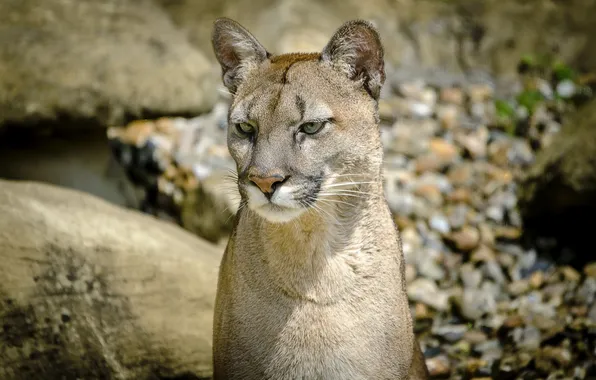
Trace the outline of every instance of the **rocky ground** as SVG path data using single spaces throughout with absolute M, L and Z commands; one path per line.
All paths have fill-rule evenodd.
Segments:
M 471 378 L 578 379 L 596 378 L 596 262 L 577 268 L 558 265 L 543 255 L 553 244 L 549 239 L 522 244 L 522 218 L 517 208 L 516 183 L 540 149 L 552 143 L 572 102 L 590 95 L 581 82 L 560 76 L 554 81 L 540 79 L 521 65 L 522 79 L 502 86 L 488 79 L 467 80 L 463 78 L 410 79 L 397 73 L 389 81 L 379 106 L 382 122 L 382 140 L 386 149 L 385 162 L 386 196 L 401 232 L 406 259 L 408 288 L 416 329 L 433 378 L 467 379 Z M 110 128 L 109 134 L 117 160 L 127 169 L 130 178 L 147 191 L 143 210 L 175 221 L 190 230 L 212 241 L 224 241 L 238 200 L 226 175 L 234 167 L 225 147 L 226 112 L 228 100 L 222 92 L 222 99 L 210 114 L 192 119 L 164 119 L 138 121 L 124 127 Z

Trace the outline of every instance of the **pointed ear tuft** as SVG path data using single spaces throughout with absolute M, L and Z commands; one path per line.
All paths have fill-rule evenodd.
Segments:
M 212 37 L 212 44 L 217 59 L 221 65 L 223 81 L 224 85 L 234 94 L 241 82 L 245 79 L 248 72 L 257 65 L 269 57 L 270 55 L 254 36 L 238 23 L 228 18 L 220 18 L 215 21 Z
M 374 99 L 378 99 L 385 77 L 383 53 L 383 49 L 378 32 L 372 24 L 363 20 L 355 20 L 347 22 L 339 28 L 323 50 L 321 57 L 322 61 L 329 63 L 332 67 L 348 76 L 351 80 L 361 81 L 365 89 Z

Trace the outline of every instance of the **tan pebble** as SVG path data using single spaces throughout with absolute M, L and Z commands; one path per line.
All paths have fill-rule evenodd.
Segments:
M 416 303 L 415 308 L 415 319 L 420 320 L 425 319 L 427 319 L 432 316 L 430 316 L 429 309 L 425 304 L 421 303 Z
M 446 130 L 454 130 L 458 126 L 459 122 L 459 110 L 457 107 L 450 105 L 445 106 L 439 106 L 437 110 L 437 117 L 442 128 Z
M 512 282 L 508 284 L 508 289 L 509 293 L 515 296 L 518 296 L 527 292 L 530 288 L 528 281 L 522 280 L 518 280 Z
M 496 257 L 496 256 L 493 250 L 487 246 L 483 244 L 482 244 L 475 250 L 473 252 L 471 256 L 471 261 L 476 263 L 481 262 L 485 262 L 494 261 Z
M 156 131 L 162 134 L 169 136 L 174 136 L 174 137 L 178 136 L 179 132 L 178 127 L 177 129 L 174 120 L 170 118 L 163 117 L 158 119 L 155 122 L 155 127 Z
M 426 359 L 426 363 L 430 376 L 445 376 L 451 374 L 451 369 L 447 358 L 441 356 L 437 356 L 437 357 Z
M 470 251 L 478 247 L 480 240 L 480 235 L 479 231 L 475 228 L 469 226 L 465 226 L 462 230 L 451 233 L 448 237 L 449 240 L 453 242 L 456 248 L 460 251 Z
M 522 233 L 521 229 L 511 226 L 497 226 L 494 230 L 494 234 L 497 239 L 501 239 L 514 240 L 519 239 Z
M 470 330 L 465 333 L 463 339 L 469 342 L 473 345 L 479 344 L 484 342 L 488 339 L 487 336 L 484 332 L 477 330 Z
M 399 229 L 399 230 L 403 230 L 408 227 L 412 227 L 414 226 L 414 222 L 410 219 L 407 217 L 399 215 L 394 216 L 394 220 Z
M 559 269 L 565 279 L 565 280 L 570 281 L 577 282 L 580 280 L 581 276 L 579 272 L 573 268 L 569 266 L 564 266 Z
M 458 165 L 451 168 L 448 172 L 447 176 L 451 183 L 456 186 L 460 185 L 464 185 L 471 181 L 473 172 L 472 166 L 464 164 L 462 165 Z
M 406 280 L 407 283 L 410 283 L 415 280 L 417 276 L 417 272 L 415 267 L 414 266 L 410 264 L 406 264 L 405 272 Z
M 473 85 L 468 88 L 468 94 L 472 103 L 478 103 L 485 102 L 489 100 L 493 97 L 494 90 L 491 86 L 484 84 L 479 84 L 477 85 Z
M 154 123 L 148 120 L 137 120 L 130 123 L 126 126 L 125 132 L 123 136 L 123 142 L 125 142 L 136 146 L 137 147 L 141 147 L 145 145 L 148 139 L 154 131 Z
M 507 317 L 503 323 L 502 326 L 508 329 L 512 329 L 518 327 L 524 326 L 525 323 L 523 319 L 520 315 L 513 315 L 508 317 Z
M 540 271 L 533 272 L 530 278 L 529 281 L 530 286 L 534 289 L 538 289 L 541 288 L 544 283 L 544 272 Z
M 415 161 L 414 164 L 416 172 L 418 173 L 431 172 L 435 172 L 440 170 L 444 168 L 445 163 L 436 156 L 432 154 L 429 154 L 418 157 Z
M 449 201 L 455 203 L 464 203 L 469 204 L 469 203 L 471 199 L 471 194 L 470 190 L 466 188 L 461 187 L 455 189 L 450 193 L 448 194 L 447 199 Z
M 443 139 L 435 138 L 430 141 L 429 147 L 430 151 L 437 155 L 437 156 L 443 160 L 451 162 L 459 155 L 459 149 L 453 144 Z
M 414 194 L 421 197 L 425 199 L 430 203 L 436 206 L 440 206 L 443 202 L 443 198 L 439 187 L 435 185 L 431 184 L 426 184 L 419 186 L 414 190 Z
M 593 278 L 596 278 L 596 262 L 594 262 L 587 264 L 584 268 L 584 272 L 586 276 Z
M 495 243 L 496 237 L 492 227 L 485 223 L 483 223 L 479 225 L 479 228 L 481 237 L 481 241 L 485 244 L 489 246 L 493 246 Z
M 465 95 L 461 88 L 455 87 L 446 87 L 441 89 L 439 96 L 440 101 L 444 103 L 452 104 L 462 106 L 465 100 Z

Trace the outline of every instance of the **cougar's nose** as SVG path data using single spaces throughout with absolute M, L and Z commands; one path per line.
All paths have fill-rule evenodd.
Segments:
M 266 196 L 270 197 L 274 193 L 277 188 L 287 178 L 279 174 L 276 174 L 268 176 L 260 176 L 253 173 L 249 174 L 248 179 L 256 185 Z

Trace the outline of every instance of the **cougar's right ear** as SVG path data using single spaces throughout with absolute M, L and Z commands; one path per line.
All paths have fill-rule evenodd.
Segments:
M 228 18 L 220 18 L 215 21 L 212 37 L 212 43 L 216 57 L 221 66 L 222 70 L 223 84 L 234 94 L 240 83 L 245 79 L 248 72 L 257 65 L 269 57 L 270 55 L 254 36 L 238 23 Z

